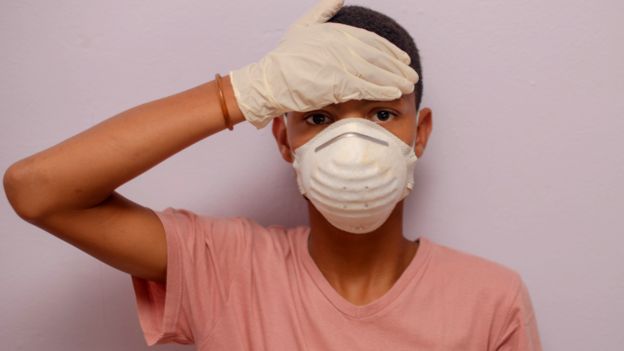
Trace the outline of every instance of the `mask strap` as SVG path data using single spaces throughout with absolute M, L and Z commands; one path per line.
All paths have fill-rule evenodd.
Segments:
M 290 147 L 290 152 L 291 156 L 293 159 L 294 161 L 295 157 L 295 154 L 293 149 L 291 148 Z M 283 117 L 286 123 L 288 116 L 287 118 L 287 114 L 286 112 L 282 114 Z
M 411 144 L 411 148 L 413 149 L 416 143 L 417 137 L 417 131 L 419 118 L 419 114 L 420 110 L 417 110 L 416 113 L 416 131 L 414 139 L 412 143 Z

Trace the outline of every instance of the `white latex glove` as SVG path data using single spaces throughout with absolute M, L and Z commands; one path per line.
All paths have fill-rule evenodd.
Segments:
M 415 70 L 410 68 L 410 56 L 386 39 L 370 31 L 342 24 L 326 22 L 343 6 L 344 0 L 321 0 L 318 4 L 292 25 L 274 50 L 270 52 L 259 61 L 230 72 L 230 79 L 238 105 L 245 118 L 258 129 L 264 128 L 273 118 L 290 111 L 306 112 L 332 104 L 353 100 L 374 100 L 385 101 L 397 99 L 402 95 L 411 93 L 419 77 Z

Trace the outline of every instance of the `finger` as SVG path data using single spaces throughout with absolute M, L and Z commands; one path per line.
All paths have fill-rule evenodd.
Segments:
M 380 86 L 392 86 L 397 88 L 404 94 L 408 94 L 412 92 L 414 88 L 414 84 L 403 76 L 386 70 L 359 58 L 354 58 L 351 63 L 357 72 L 353 75 L 361 79 Z
M 338 23 L 328 22 L 323 25 L 330 26 L 348 36 L 353 40 L 357 40 L 373 46 L 377 48 L 388 52 L 404 63 L 409 65 L 411 62 L 411 58 L 407 53 L 385 38 L 371 31 L 356 27 Z
M 366 59 L 360 56 L 355 52 L 352 51 L 350 55 L 345 56 L 344 52 L 334 57 L 340 57 L 340 63 L 343 68 L 342 73 L 352 75 L 377 85 L 388 86 L 393 86 L 399 88 L 403 93 L 407 94 L 412 92 L 415 83 L 407 78 L 400 70 L 387 69 L 382 66 L 381 67 Z M 353 49 L 349 48 L 347 49 L 350 51 Z M 399 62 L 401 65 L 405 65 L 403 63 Z
M 374 70 L 381 69 L 394 75 L 398 75 L 402 77 L 406 84 L 416 84 L 419 79 L 419 75 L 412 67 L 397 59 L 393 56 L 386 52 L 357 41 L 351 41 L 347 47 L 351 52 L 355 56 L 359 59 L 355 61 L 357 62 L 361 60 L 368 64 L 362 68 L 369 68 Z M 364 73 L 364 70 L 360 70 L 359 73 Z
M 335 15 L 343 6 L 345 0 L 321 0 L 306 13 L 293 24 L 292 28 L 299 27 L 307 26 L 316 23 L 323 23 Z
M 395 86 L 387 86 L 375 84 L 364 79 L 353 76 L 347 80 L 346 89 L 340 94 L 336 94 L 337 103 L 353 100 L 364 100 L 387 101 L 395 100 L 399 98 L 404 94 Z

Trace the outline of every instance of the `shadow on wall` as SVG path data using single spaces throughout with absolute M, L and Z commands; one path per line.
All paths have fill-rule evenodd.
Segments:
M 227 178 L 220 182 L 219 189 L 211 190 L 211 196 L 195 197 L 195 201 L 188 206 L 196 212 L 218 217 L 231 216 L 239 216 L 251 219 L 264 226 L 275 225 L 281 225 L 285 227 L 292 227 L 308 223 L 307 202 L 299 192 L 294 169 L 279 156 L 271 139 L 270 145 L 259 145 L 258 148 L 272 154 L 271 158 L 265 154 L 263 158 L 248 155 L 244 156 L 245 164 L 243 171 L 239 165 L 227 165 Z M 239 156 L 234 154 L 234 159 Z M 262 140 L 263 144 L 268 142 Z

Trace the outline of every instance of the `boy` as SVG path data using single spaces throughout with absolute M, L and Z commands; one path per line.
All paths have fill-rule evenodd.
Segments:
M 516 272 L 499 264 L 434 243 L 422 235 L 415 241 L 406 240 L 402 232 L 403 201 L 413 188 L 412 172 L 416 161 L 423 153 L 432 128 L 430 108 L 419 109 L 422 92 L 422 73 L 417 49 L 408 33 L 389 17 L 362 7 L 342 7 L 342 1 L 322 1 L 291 27 L 278 47 L 259 62 L 192 89 L 130 109 L 62 143 L 16 163 L 5 174 L 4 185 L 11 204 L 20 216 L 110 265 L 132 275 L 141 326 L 148 344 L 172 342 L 196 345 L 199 350 L 541 350 L 534 313 L 526 286 Z M 300 191 L 308 203 L 310 225 L 287 228 L 276 225 L 265 227 L 244 217 L 216 218 L 172 207 L 156 212 L 120 196 L 114 189 L 194 142 L 245 120 L 262 129 L 272 120 L 272 130 L 282 157 L 294 166 Z

